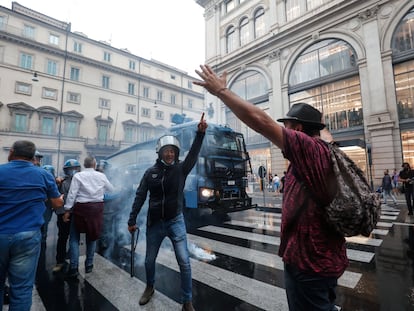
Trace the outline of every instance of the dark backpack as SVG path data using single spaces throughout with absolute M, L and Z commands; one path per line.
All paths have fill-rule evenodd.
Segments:
M 336 195 L 329 205 L 325 207 L 327 220 L 334 230 L 346 237 L 358 235 L 369 236 L 372 231 L 375 227 L 380 217 L 381 202 L 378 194 L 372 191 L 361 169 L 337 146 L 329 143 L 329 148 L 333 165 L 333 170 L 336 177 L 337 185 Z

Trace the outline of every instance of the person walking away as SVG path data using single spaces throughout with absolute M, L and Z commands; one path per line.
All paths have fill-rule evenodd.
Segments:
M 279 193 L 280 181 L 280 179 L 278 175 L 276 173 L 273 178 L 273 182 L 274 192 L 276 192 L 276 194 Z
M 8 163 L 0 165 L 0 307 L 3 303 L 5 280 L 7 275 L 9 286 L 9 310 L 17 310 L 30 311 L 32 302 L 32 293 L 41 246 L 41 233 L 40 229 L 44 221 L 43 216 L 45 208 L 45 201 L 49 198 L 54 208 L 62 206 L 63 200 L 57 188 L 56 183 L 51 174 L 42 168 L 35 166 L 32 162 L 36 148 L 35 144 L 30 141 L 23 140 L 14 142 L 9 152 Z
M 85 273 L 90 273 L 93 269 L 93 260 L 96 247 L 96 242 L 101 234 L 103 221 L 104 195 L 105 191 L 112 192 L 114 188 L 105 175 L 95 170 L 96 160 L 92 157 L 86 157 L 84 161 L 84 170 L 74 175 L 71 182 L 68 195 L 64 206 L 65 212 L 63 218 L 64 222 L 68 222 L 72 217 L 70 228 L 69 246 L 70 260 L 70 265 L 66 277 L 75 279 L 78 275 L 80 233 L 85 233 L 86 237 L 86 250 Z
M 139 184 L 128 222 L 128 230 L 133 233 L 136 229 L 136 219 L 147 197 L 149 191 L 149 204 L 147 220 L 145 270 L 146 274 L 146 288 L 139 301 L 140 306 L 148 303 L 154 294 L 155 272 L 155 261 L 163 239 L 167 237 L 171 240 L 180 270 L 183 311 L 193 311 L 192 298 L 192 282 L 190 260 L 187 245 L 186 228 L 183 213 L 184 198 L 183 191 L 187 177 L 197 161 L 199 152 L 204 138 L 207 125 L 203 114 L 197 128 L 197 133 L 189 152 L 183 162 L 179 162 L 179 142 L 174 136 L 163 136 L 158 141 L 157 148 L 158 158 L 153 166 L 146 170 Z
M 70 221 L 65 222 L 63 218 L 65 211 L 63 206 L 55 210 L 57 218 L 58 236 L 56 248 L 56 264 L 52 270 L 53 273 L 57 273 L 65 270 L 66 265 L 67 247 L 67 243 L 69 238 L 70 230 Z M 66 199 L 68 195 L 72 178 L 74 174 L 80 172 L 81 166 L 78 160 L 74 159 L 68 159 L 64 164 L 63 168 L 64 174 L 64 178 L 60 182 L 58 187 L 60 192 L 64 195 L 64 203 L 66 203 Z
M 284 127 L 275 122 L 269 115 L 258 107 L 244 100 L 226 87 L 227 72 L 218 77 L 208 65 L 203 65 L 195 72 L 203 79 L 192 83 L 205 87 L 207 91 L 216 96 L 242 121 L 248 126 L 268 139 L 279 148 L 290 164 L 287 170 L 282 209 L 281 238 L 279 254 L 284 260 L 285 287 L 290 311 L 302 310 L 322 310 L 327 311 L 335 310 L 335 291 L 338 279 L 344 272 L 348 264 L 344 237 L 335 233 L 329 226 L 325 219 L 323 206 L 329 204 L 333 199 L 336 189 L 331 189 L 336 186 L 329 146 L 320 137 L 320 131 L 325 128 L 325 124 L 321 123 L 322 115 L 317 109 L 307 103 L 297 103 L 291 106 L 285 118 L 278 119 L 279 123 L 283 121 Z
M 414 172 L 411 168 L 409 163 L 408 162 L 404 162 L 402 166 L 403 169 L 400 171 L 399 176 L 399 181 L 403 183 L 404 191 L 405 198 L 408 210 L 408 215 L 413 215 L 413 206 L 414 202 L 413 193 L 413 184 Z
M 392 179 L 390 175 L 389 176 L 389 171 L 387 168 L 384 172 L 384 176 L 383 177 L 381 186 L 384 200 L 384 204 L 387 204 L 387 199 L 389 196 L 392 200 L 394 205 L 397 205 L 397 202 L 395 197 L 393 193 L 391 192 L 392 188 Z
M 399 193 L 398 187 L 399 177 L 399 171 L 398 173 L 396 169 L 394 169 L 392 177 L 392 185 L 393 187 L 392 192 L 395 194 L 393 195 L 398 195 Z

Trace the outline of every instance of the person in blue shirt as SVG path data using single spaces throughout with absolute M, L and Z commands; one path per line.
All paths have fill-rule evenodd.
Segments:
M 41 246 L 41 235 L 40 228 L 44 222 L 43 215 L 45 208 L 45 201 L 49 198 L 54 208 L 62 206 L 63 200 L 52 175 L 43 168 L 35 166 L 32 162 L 36 148 L 35 144 L 30 141 L 21 140 L 14 143 L 9 152 L 8 163 L 0 165 L 0 306 L 3 305 L 3 293 L 5 280 L 7 275 L 10 291 L 10 310 L 30 310 L 32 301 L 32 292 Z

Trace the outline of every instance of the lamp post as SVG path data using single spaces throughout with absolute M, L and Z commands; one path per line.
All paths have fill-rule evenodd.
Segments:
M 59 119 L 58 124 L 59 124 L 58 131 L 58 138 L 57 159 L 57 163 L 56 168 L 57 172 L 59 171 L 60 163 L 61 142 L 62 130 L 63 105 L 64 101 L 64 88 L 65 84 L 66 66 L 68 54 L 68 49 L 67 51 L 68 43 L 68 34 L 70 30 L 71 26 L 71 22 L 66 25 L 65 38 L 65 42 L 64 59 L 63 70 L 62 83 L 62 87 L 60 105 Z

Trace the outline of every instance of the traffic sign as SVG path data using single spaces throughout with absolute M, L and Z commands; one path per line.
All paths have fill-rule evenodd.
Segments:
M 266 170 L 264 166 L 260 166 L 258 170 L 258 174 L 260 178 L 265 178 L 266 174 Z

